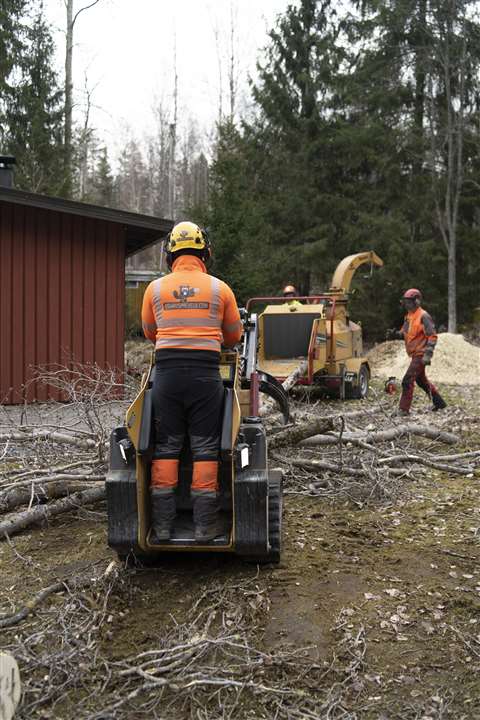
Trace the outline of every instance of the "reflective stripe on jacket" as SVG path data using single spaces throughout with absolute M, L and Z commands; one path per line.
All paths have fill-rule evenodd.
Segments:
M 417 356 L 423 356 L 424 352 L 428 349 L 433 352 L 437 340 L 437 336 L 434 324 L 430 315 L 423 308 L 417 308 L 415 311 L 407 313 L 401 331 L 403 333 L 407 354 L 412 357 Z
M 222 343 L 230 348 L 241 339 L 242 325 L 236 301 L 232 290 L 222 281 L 206 273 L 205 265 L 199 258 L 189 255 L 182 255 L 174 262 L 171 273 L 150 283 L 145 291 L 142 308 L 142 324 L 145 336 L 155 342 L 155 350 L 168 349 L 206 350 L 220 352 Z

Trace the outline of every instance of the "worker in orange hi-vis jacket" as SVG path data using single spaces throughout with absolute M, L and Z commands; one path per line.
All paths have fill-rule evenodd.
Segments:
M 219 370 L 221 345 L 233 347 L 242 337 L 242 325 L 235 297 L 228 285 L 207 273 L 206 266 L 212 254 L 207 233 L 192 222 L 180 222 L 173 228 L 166 242 L 167 260 L 171 273 L 150 283 L 145 292 L 142 309 L 142 323 L 145 336 L 155 343 L 155 372 L 153 390 L 155 441 L 151 475 L 152 525 L 158 542 L 169 540 L 176 512 L 175 491 L 178 481 L 179 458 L 187 432 L 189 437 L 193 461 L 193 474 L 191 488 L 196 542 L 212 541 L 222 531 L 219 525 L 218 474 L 222 405 L 224 392 Z
M 404 293 L 401 302 L 407 312 L 401 330 L 397 331 L 391 330 L 387 332 L 387 338 L 399 337 L 404 339 L 407 353 L 412 360 L 402 380 L 402 393 L 397 414 L 405 416 L 409 415 L 415 383 L 429 396 L 433 403 L 432 410 L 437 411 L 445 408 L 446 404 L 436 388 L 426 377 L 425 366 L 430 365 L 437 340 L 437 335 L 433 321 L 428 312 L 421 307 L 422 296 L 419 290 L 415 288 L 411 288 Z

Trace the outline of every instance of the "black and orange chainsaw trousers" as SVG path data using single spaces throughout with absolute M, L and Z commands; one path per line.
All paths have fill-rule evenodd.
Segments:
M 177 487 L 179 459 L 187 434 L 189 439 L 193 462 L 193 472 L 191 490 L 192 496 L 217 494 L 218 490 L 218 468 L 224 390 L 218 367 L 187 362 L 174 366 L 157 362 L 153 386 L 154 426 L 154 450 L 151 474 L 151 488 L 169 494 Z

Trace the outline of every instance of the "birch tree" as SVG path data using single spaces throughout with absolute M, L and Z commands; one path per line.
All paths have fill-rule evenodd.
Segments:
M 73 151 L 72 146 L 73 120 L 73 44 L 74 28 L 77 20 L 81 13 L 93 7 L 98 4 L 101 0 L 94 0 L 90 3 L 74 11 L 74 0 L 65 0 L 65 4 L 67 17 L 66 26 L 65 76 L 64 103 L 64 142 L 65 164 L 65 192 L 67 195 L 71 194 L 72 188 L 72 155 Z
M 448 330 L 454 334 L 457 330 L 457 252 L 458 246 L 459 212 L 465 177 L 465 160 L 464 156 L 465 134 L 469 119 L 475 114 L 478 101 L 478 75 L 480 68 L 480 36 L 478 25 L 470 13 L 475 3 L 454 0 L 439 4 L 432 2 L 428 28 L 429 38 L 432 50 L 428 79 L 428 117 L 430 141 L 430 166 L 437 224 L 447 256 L 448 278 Z

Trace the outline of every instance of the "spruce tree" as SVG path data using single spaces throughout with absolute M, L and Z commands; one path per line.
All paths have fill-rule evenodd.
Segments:
M 54 46 L 51 34 L 43 13 L 43 4 L 41 4 L 27 29 L 27 41 L 21 64 L 22 75 L 20 85 L 16 87 L 8 113 L 8 151 L 17 157 L 16 185 L 22 189 L 49 194 L 61 194 L 63 187 L 63 157 L 62 139 L 63 125 L 62 94 L 55 71 L 52 69 L 54 62 Z
M 111 168 L 108 157 L 108 152 L 105 145 L 100 152 L 97 162 L 94 183 L 95 192 L 94 197 L 94 202 L 100 205 L 110 207 L 113 205 L 114 199 L 114 182 Z
M 0 0 L 0 150 L 5 151 L 5 144 L 8 140 L 8 112 L 14 93 L 16 84 L 18 84 L 23 53 L 25 49 L 26 33 L 25 27 L 23 22 L 25 10 L 27 5 L 27 0 Z

